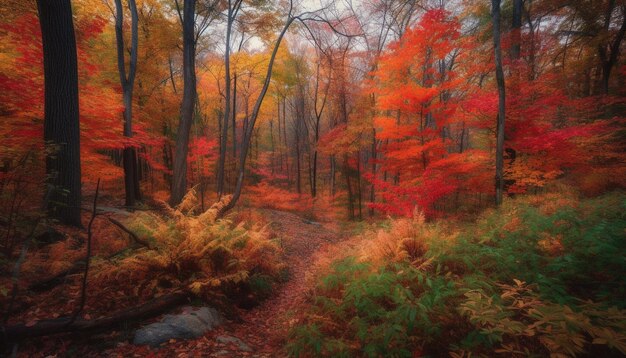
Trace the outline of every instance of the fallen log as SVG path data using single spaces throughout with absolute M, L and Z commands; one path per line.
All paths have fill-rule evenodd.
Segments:
M 155 316 L 169 309 L 182 304 L 186 302 L 191 295 L 185 291 L 177 291 L 157 298 L 140 306 L 121 310 L 109 316 L 91 320 L 86 320 L 81 318 L 77 318 L 72 322 L 70 316 L 54 319 L 37 321 L 34 325 L 20 324 L 2 326 L 0 330 L 5 342 L 12 343 L 27 338 L 31 338 L 71 332 L 82 332 L 103 330 L 124 322 L 145 319 Z

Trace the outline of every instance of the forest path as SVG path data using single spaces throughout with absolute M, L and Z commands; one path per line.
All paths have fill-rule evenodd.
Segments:
M 223 344 L 222 349 L 217 349 L 209 356 L 234 357 L 246 356 L 255 357 L 279 357 L 286 356 L 283 348 L 290 328 L 296 321 L 293 313 L 304 304 L 311 287 L 307 282 L 307 275 L 311 274 L 318 251 L 324 246 L 332 246 L 344 237 L 338 232 L 324 224 L 310 221 L 292 213 L 282 211 L 263 209 L 262 213 L 271 224 L 271 228 L 282 241 L 285 252 L 285 259 L 288 266 L 290 275 L 288 281 L 280 286 L 276 294 L 251 310 L 246 312 L 242 315 L 243 323 L 230 322 L 211 334 L 216 337 L 223 336 L 236 337 L 251 348 L 249 352 L 243 344 Z

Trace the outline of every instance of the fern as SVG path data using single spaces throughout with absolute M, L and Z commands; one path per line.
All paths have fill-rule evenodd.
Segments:
M 100 262 L 97 267 L 95 278 L 104 286 L 131 287 L 140 280 L 145 282 L 139 295 L 153 295 L 155 291 L 176 287 L 188 288 L 194 293 L 201 297 L 209 295 L 225 286 L 249 285 L 250 276 L 264 277 L 269 286 L 282 272 L 284 265 L 281 260 L 282 252 L 267 227 L 256 224 L 252 225 L 242 222 L 236 224 L 229 220 L 215 220 L 216 211 L 223 203 L 218 203 L 205 212 L 197 216 L 192 213 L 198 208 L 195 192 L 191 190 L 177 208 L 171 208 L 164 203 L 166 215 L 143 212 L 134 213 L 127 221 L 128 227 L 151 242 L 151 247 L 113 262 Z

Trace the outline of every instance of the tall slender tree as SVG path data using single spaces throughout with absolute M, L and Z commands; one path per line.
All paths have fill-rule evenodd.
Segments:
M 218 163 L 217 184 L 217 190 L 218 196 L 222 196 L 224 192 L 226 156 L 227 148 L 228 124 L 231 114 L 231 81 L 230 66 L 231 44 L 231 39 L 234 21 L 242 5 L 242 0 L 228 1 L 226 32 L 224 55 L 225 81 L 224 92 L 225 90 L 225 106 L 223 114 L 223 122 L 220 145 L 220 150 Z M 232 141 L 236 141 L 235 136 Z
M 179 124 L 177 133 L 176 146 L 174 157 L 172 190 L 170 200 L 170 205 L 177 205 L 182 199 L 186 192 L 187 156 L 189 150 L 188 146 L 195 105 L 196 95 L 195 50 L 196 45 L 195 32 L 195 0 L 184 0 L 182 25 L 183 29 L 183 81 L 184 85 Z
M 513 0 L 512 23 L 512 36 L 511 55 L 511 59 L 515 60 L 519 59 L 520 55 L 521 47 L 521 26 L 522 20 L 523 0 Z
M 500 34 L 500 0 L 492 0 L 492 11 L 493 33 L 495 64 L 496 79 L 498 91 L 498 110 L 496 132 L 496 161 L 495 184 L 495 201 L 496 205 L 500 205 L 503 199 L 504 183 L 503 177 L 504 171 L 503 172 L 504 163 L 503 159 L 504 145 L 505 119 L 505 86 L 502 60 Z
M 48 205 L 49 214 L 66 224 L 80 226 L 81 181 L 80 144 L 77 55 L 71 4 L 70 0 L 37 0 L 42 37 L 45 90 L 44 138 L 49 149 L 46 158 L 47 184 L 53 188 Z
M 273 68 L 277 53 L 283 38 L 291 25 L 297 19 L 302 21 L 302 18 L 293 15 L 293 4 L 290 3 L 289 11 L 284 25 L 274 44 L 268 65 L 263 85 L 257 98 L 251 114 L 248 120 L 248 124 L 244 130 L 242 141 L 239 154 L 240 157 L 238 163 L 236 183 L 235 189 L 233 195 L 226 205 L 221 208 L 217 216 L 221 216 L 233 208 L 236 204 L 241 194 L 245 173 L 245 165 L 255 124 L 258 116 L 265 96 L 270 85 Z
M 124 15 L 124 11 L 121 0 L 115 0 L 116 10 L 116 20 L 115 24 L 117 48 L 117 58 L 120 81 L 123 93 L 124 111 L 124 136 L 130 138 L 133 136 L 132 129 L 132 102 L 137 63 L 138 37 L 138 14 L 135 0 L 128 0 L 128 5 L 131 16 L 131 40 L 130 55 L 128 75 L 126 75 L 124 36 L 123 31 Z M 125 146 L 123 153 L 123 158 L 125 185 L 125 206 L 135 206 L 135 200 L 141 200 L 139 184 L 139 178 L 137 168 L 137 158 L 136 149 L 132 146 Z

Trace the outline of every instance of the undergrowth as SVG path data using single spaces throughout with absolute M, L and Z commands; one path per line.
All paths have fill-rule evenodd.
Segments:
M 149 247 L 131 253 L 115 260 L 99 260 L 95 279 L 99 286 L 121 288 L 136 296 L 150 296 L 173 289 L 188 289 L 200 298 L 209 298 L 217 295 L 246 296 L 256 299 L 267 297 L 271 291 L 273 285 L 283 274 L 285 266 L 282 260 L 282 251 L 279 244 L 273 237 L 267 226 L 245 222 L 236 223 L 228 219 L 215 219 L 219 203 L 203 213 L 195 214 L 199 206 L 193 189 L 176 209 L 166 206 L 164 213 L 138 212 L 125 221 L 128 227 L 149 243 Z
M 510 200 L 497 210 L 490 210 L 474 223 L 445 226 L 440 222 L 427 223 L 418 211 L 411 219 L 389 220 L 362 234 L 362 249 L 359 253 L 335 262 L 327 269 L 327 274 L 319 279 L 305 315 L 292 331 L 287 349 L 292 356 L 359 356 L 376 357 L 449 356 L 458 357 L 491 356 L 618 356 L 626 354 L 626 251 L 626 194 L 619 192 L 593 199 L 580 200 L 570 191 Z

